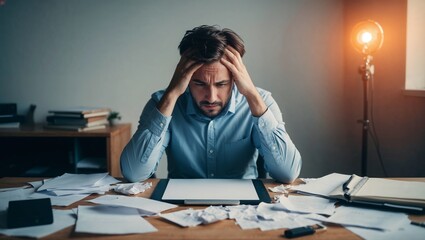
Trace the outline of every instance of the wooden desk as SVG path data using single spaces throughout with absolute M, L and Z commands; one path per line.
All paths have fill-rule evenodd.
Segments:
M 1 158 L 0 165 L 2 169 L 0 176 L 31 176 L 31 174 L 25 175 L 25 171 L 29 168 L 43 165 L 57 168 L 56 172 L 51 173 L 50 176 L 60 175 L 66 172 L 74 172 L 85 171 L 78 168 L 78 162 L 84 158 L 103 159 L 103 167 L 99 171 L 108 171 L 112 177 L 121 177 L 121 174 L 119 161 L 122 150 L 128 142 L 131 136 L 131 124 L 119 124 L 112 126 L 108 126 L 104 129 L 81 132 L 45 129 L 40 124 L 33 127 L 24 127 L 16 129 L 0 129 L 0 146 Z
M 243 230 L 236 224 L 234 220 L 224 220 L 211 224 L 188 228 L 182 228 L 160 217 L 155 216 L 144 218 L 158 229 L 158 232 L 152 233 L 128 235 L 109 235 L 86 234 L 74 233 L 74 226 L 69 227 L 42 239 L 135 239 L 160 239 L 164 240 L 185 239 L 214 239 L 212 240 L 221 239 L 276 239 L 280 240 L 284 239 L 282 235 L 284 229 L 273 230 L 269 231 L 262 231 L 258 229 L 247 230 Z M 362 239 L 350 231 L 338 225 L 328 226 L 328 229 L 324 232 L 296 239 Z M 37 180 L 33 178 L 0 178 L 0 188 L 15 187 L 25 185 L 26 182 Z M 91 195 L 85 199 L 70 206 L 65 208 L 59 207 L 54 207 L 58 209 L 66 209 L 75 208 L 79 205 L 94 205 L 84 201 L 95 198 L 99 195 Z M 153 187 L 147 191 L 137 196 L 149 198 L 159 179 L 148 179 L 153 183 Z M 206 207 L 192 206 L 181 206 L 170 210 L 165 212 L 172 212 L 186 209 L 191 207 L 195 209 L 201 209 Z M 268 179 L 263 181 L 267 187 L 273 187 L 281 184 Z M 411 216 L 411 220 L 421 221 L 425 221 L 425 215 L 419 216 Z M 0 239 L 20 239 L 18 238 L 12 238 L 1 235 Z M 425 177 L 420 179 L 413 179 L 416 181 L 425 181 Z M 270 195 L 272 198 L 275 194 L 270 191 Z M 300 183 L 298 179 L 295 183 Z M 112 192 L 107 194 L 116 194 Z

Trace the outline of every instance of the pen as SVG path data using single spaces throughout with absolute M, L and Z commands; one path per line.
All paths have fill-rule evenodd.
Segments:
M 417 222 L 411 221 L 411 224 L 414 225 L 418 226 L 423 227 L 425 228 L 425 222 Z

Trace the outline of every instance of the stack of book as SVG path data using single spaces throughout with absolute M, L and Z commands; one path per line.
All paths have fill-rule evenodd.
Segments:
M 44 127 L 48 129 L 66 130 L 77 131 L 79 132 L 100 129 L 103 129 L 109 124 L 108 119 L 110 112 L 109 108 L 78 107 L 78 108 L 67 109 L 59 110 L 50 110 L 49 114 L 46 118 L 47 123 Z
M 0 128 L 19 128 L 20 124 L 18 115 L 17 114 L 17 104 L 15 103 L 1 103 L 0 106 Z

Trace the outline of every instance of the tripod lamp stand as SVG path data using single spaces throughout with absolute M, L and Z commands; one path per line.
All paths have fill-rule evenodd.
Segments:
M 369 96 L 370 92 L 368 84 L 373 80 L 374 71 L 373 58 L 372 54 L 379 50 L 383 44 L 384 34 L 382 27 L 376 22 L 372 20 L 368 20 L 357 23 L 351 32 L 351 40 L 352 44 L 357 51 L 363 55 L 363 64 L 359 68 L 359 73 L 361 74 L 363 85 L 363 119 L 358 121 L 362 124 L 362 137 L 361 172 L 362 176 L 367 176 L 368 136 L 370 126 L 369 113 Z

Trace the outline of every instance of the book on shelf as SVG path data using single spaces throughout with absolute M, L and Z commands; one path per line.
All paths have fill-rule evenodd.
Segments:
M 84 127 L 73 125 L 61 125 L 47 124 L 43 127 L 47 129 L 64 130 L 81 132 L 95 130 L 104 129 L 106 128 L 106 124 L 101 125 L 97 125 L 88 127 Z
M 75 118 L 56 116 L 54 116 L 50 115 L 52 116 L 47 116 L 46 119 L 47 123 L 53 125 L 71 125 L 83 127 L 90 127 L 98 125 L 105 125 L 109 124 L 107 117 L 108 116 L 104 116 L 85 118 Z
M 0 124 L 3 123 L 8 123 L 19 122 L 19 117 L 16 115 L 0 115 Z
M 20 122 L 7 122 L 5 123 L 0 123 L 0 129 L 3 128 L 19 128 L 20 126 Z
M 79 160 L 76 166 L 77 168 L 96 169 L 106 168 L 106 159 L 101 157 L 89 157 L 87 158 L 86 158 Z
M 17 114 L 17 104 L 15 103 L 0 103 L 0 128 L 19 128 L 20 126 L 19 118 Z
M 3 116 L 13 116 L 17 115 L 17 104 L 15 103 L 0 103 L 0 115 Z
M 87 118 L 101 116 L 106 116 L 106 117 L 110 114 L 111 110 L 109 108 L 93 107 L 78 107 L 76 108 L 72 108 L 56 110 L 49 110 L 48 113 L 57 116 L 77 118 Z

